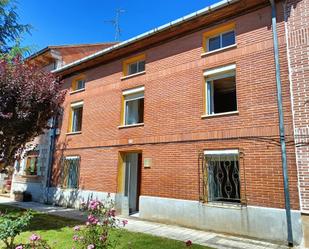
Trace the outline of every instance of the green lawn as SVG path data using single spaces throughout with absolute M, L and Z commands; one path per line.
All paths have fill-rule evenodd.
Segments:
M 51 215 L 35 212 L 29 228 L 17 238 L 17 242 L 26 242 L 32 233 L 35 233 L 39 235 L 48 242 L 53 249 L 71 249 L 73 245 L 72 237 L 74 233 L 72 228 L 76 225 L 81 225 L 80 221 L 73 220 Z M 144 234 L 125 231 L 123 231 L 119 243 L 116 248 L 119 249 L 175 249 L 187 248 L 184 242 L 167 239 Z M 16 215 L 19 215 L 23 210 L 4 205 L 0 205 L 0 211 Z M 193 245 L 191 249 L 207 249 L 207 247 L 197 245 Z M 3 244 L 0 243 L 0 248 L 4 248 Z

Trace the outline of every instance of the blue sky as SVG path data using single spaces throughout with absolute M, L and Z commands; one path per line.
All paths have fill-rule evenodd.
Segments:
M 49 45 L 76 44 L 81 43 L 93 43 L 109 41 L 114 41 L 114 36 L 115 32 L 113 26 L 105 21 L 114 19 L 115 15 L 115 10 L 118 8 L 124 9 L 125 13 L 121 14 L 120 21 L 120 26 L 122 30 L 121 40 L 125 40 L 186 15 L 201 9 L 218 1 L 219 0 L 156 0 L 152 1 L 138 0 L 42 0 L 18 0 L 18 12 L 22 23 L 30 23 L 34 28 L 31 36 L 25 36 L 22 45 L 29 45 L 33 47 L 34 51 L 41 49 Z

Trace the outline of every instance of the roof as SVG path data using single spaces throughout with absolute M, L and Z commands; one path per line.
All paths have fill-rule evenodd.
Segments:
M 242 13 L 246 10 L 255 8 L 261 6 L 269 5 L 269 0 L 257 0 L 253 1 L 247 0 L 223 0 L 219 2 L 202 9 L 198 11 L 180 18 L 176 20 L 137 36 L 107 48 L 101 50 L 95 53 L 68 64 L 64 65 L 64 66 L 53 71 L 52 72 L 63 76 L 95 65 L 99 63 L 103 63 L 104 59 L 106 60 L 115 59 L 115 54 L 122 49 L 126 49 L 129 51 L 118 53 L 118 56 L 134 52 L 143 47 L 137 43 L 145 42 L 144 43 L 144 47 L 151 45 L 151 39 L 154 43 L 165 39 L 176 37 L 177 34 L 191 31 L 190 29 L 185 27 L 188 23 L 195 29 L 200 28 L 203 24 L 205 29 L 207 25 L 213 24 L 215 19 L 217 21 L 221 19 L 221 21 L 228 17 Z M 162 39 L 154 39 L 160 35 L 162 36 Z M 170 35 L 166 34 L 170 32 Z M 131 47 L 131 50 L 127 49 Z
M 56 45 L 50 45 L 32 54 L 28 57 L 27 56 L 26 60 L 30 60 L 47 52 L 53 49 L 57 49 L 56 50 L 60 49 L 75 48 L 77 49 L 87 47 L 106 47 L 111 46 L 116 44 L 118 42 L 106 42 L 102 43 L 84 44 L 74 44 Z

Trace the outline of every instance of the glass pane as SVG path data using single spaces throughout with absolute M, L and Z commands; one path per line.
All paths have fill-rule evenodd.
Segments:
M 138 72 L 142 72 L 145 71 L 145 61 L 139 61 L 138 64 Z
M 82 125 L 82 117 L 83 107 L 77 107 L 79 108 L 75 108 L 73 111 L 72 129 L 72 133 L 73 132 L 81 131 Z
M 79 169 L 80 159 L 78 158 L 74 159 L 64 159 L 63 162 L 63 180 L 62 187 L 67 188 L 78 188 L 79 178 Z
M 213 114 L 213 108 L 214 110 L 213 105 L 214 101 L 213 100 L 213 82 L 211 81 L 207 81 L 206 83 L 207 91 L 206 102 L 207 100 L 206 104 L 207 108 L 207 114 Z
M 240 182 L 239 169 L 238 156 L 227 156 L 221 155 L 223 156 L 213 156 L 207 157 L 208 171 L 208 183 L 209 191 L 208 195 L 209 197 L 209 201 L 221 201 L 236 202 L 240 202 Z
M 83 80 L 79 80 L 77 83 L 77 90 L 80 89 L 84 89 L 85 87 L 85 81 Z
M 222 34 L 222 47 L 230 46 L 231 45 L 235 44 L 235 32 L 233 31 L 232 31 Z
M 139 123 L 143 123 L 144 121 L 144 98 L 140 99 L 139 100 L 139 108 L 138 112 L 139 111 L 138 115 L 139 119 Z
M 125 125 L 129 125 L 134 124 L 141 123 L 143 122 L 144 104 L 144 100 L 143 98 L 141 99 L 134 100 L 128 101 L 126 103 L 126 110 Z
M 135 63 L 133 63 L 128 66 L 128 73 L 129 75 L 134 74 L 138 72 L 137 69 L 138 71 L 138 67 L 137 62 Z
M 216 36 L 218 37 L 209 38 L 208 43 L 208 51 L 212 51 L 220 48 L 220 36 Z

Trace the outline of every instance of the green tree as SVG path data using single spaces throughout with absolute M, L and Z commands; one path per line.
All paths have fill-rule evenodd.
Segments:
M 31 25 L 27 24 L 19 24 L 19 17 L 16 11 L 17 10 L 16 1 L 14 0 L 0 0 L 0 54 L 6 54 L 13 50 L 13 53 L 24 53 L 27 48 L 20 48 L 19 43 L 22 37 L 26 33 L 30 33 Z

